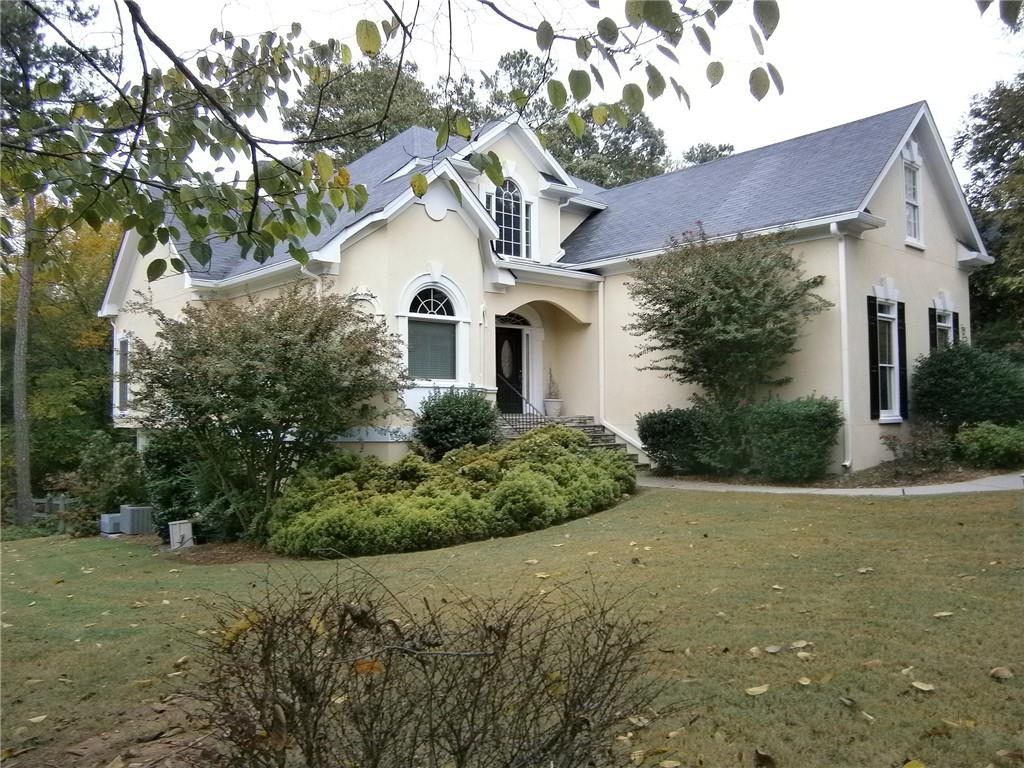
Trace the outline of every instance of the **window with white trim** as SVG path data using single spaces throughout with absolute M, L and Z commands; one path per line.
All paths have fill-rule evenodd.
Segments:
M 949 311 L 936 310 L 935 315 L 936 343 L 937 347 L 945 347 L 950 346 L 955 342 L 953 313 Z
M 897 306 L 895 302 L 877 301 L 878 375 L 879 411 L 881 417 L 900 417 L 898 377 L 898 361 Z
M 408 366 L 410 375 L 415 379 L 426 380 L 455 380 L 457 368 L 457 323 L 452 299 L 440 288 L 428 287 L 419 291 L 413 298 L 409 308 L 408 327 Z
M 510 179 L 506 179 L 493 193 L 486 194 L 486 206 L 492 214 L 499 229 L 499 237 L 494 242 L 494 250 L 498 255 L 526 258 L 532 258 L 532 203 L 525 201 L 520 186 Z
M 922 220 L 921 156 L 918 144 L 915 140 L 909 140 L 902 151 L 904 184 L 905 216 L 905 237 L 909 244 L 921 246 L 924 242 Z
M 119 411 L 126 411 L 129 405 L 130 393 L 129 385 L 130 367 L 130 340 L 128 335 L 122 335 L 118 341 L 116 366 L 117 372 L 117 407 Z

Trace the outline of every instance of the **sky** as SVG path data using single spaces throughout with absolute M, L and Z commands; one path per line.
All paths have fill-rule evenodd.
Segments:
M 675 75 L 692 97 L 689 111 L 669 90 L 657 101 L 648 101 L 647 113 L 665 134 L 671 155 L 677 156 L 695 142 L 730 143 L 740 152 L 922 100 L 928 101 L 948 149 L 961 126 L 973 96 L 1024 69 L 1024 32 L 1013 37 L 998 20 L 995 6 L 982 17 L 974 0 L 780 0 L 781 22 L 761 58 L 754 49 L 747 26 L 752 20 L 749 1 L 739 0 L 720 20 L 712 38 L 712 57 L 725 63 L 726 76 L 716 88 L 709 87 L 703 72 L 709 60 L 690 34 L 683 39 L 678 66 L 657 55 L 662 72 Z M 237 36 L 271 29 L 286 30 L 294 20 L 303 25 L 303 33 L 318 39 L 334 37 L 353 45 L 356 20 L 363 18 L 383 19 L 389 16 L 384 3 L 373 0 L 139 0 L 145 17 L 176 51 L 186 53 L 208 45 L 210 28 L 227 27 Z M 533 33 L 514 28 L 476 0 L 452 0 L 453 32 L 459 57 L 454 70 L 479 78 L 479 71 L 492 71 L 500 54 L 521 47 L 536 51 Z M 447 0 L 421 0 L 416 39 L 408 55 L 419 65 L 422 78 L 430 84 L 447 71 Z M 583 0 L 495 0 L 507 13 L 535 24 L 546 17 L 557 29 L 579 29 L 594 24 L 604 13 L 590 9 Z M 786 87 L 783 96 L 773 90 L 759 103 L 750 95 L 746 79 L 750 69 L 766 59 L 779 68 Z M 578 65 L 570 42 L 556 53 L 564 71 Z M 103 10 L 99 25 L 116 26 L 110 0 L 98 0 Z M 618 97 L 619 87 L 608 80 L 609 101 Z M 621 17 L 621 2 L 601 2 Z M 638 70 L 632 79 L 642 84 L 646 81 Z M 415 0 L 405 0 L 404 7 L 410 13 Z

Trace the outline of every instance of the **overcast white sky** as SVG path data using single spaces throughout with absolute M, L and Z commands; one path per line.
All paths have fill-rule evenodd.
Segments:
M 691 94 L 692 110 L 687 110 L 669 91 L 647 109 L 655 123 L 664 130 L 673 156 L 699 141 L 734 144 L 739 152 L 921 100 L 928 101 L 949 148 L 969 106 L 970 98 L 1024 68 L 1024 34 L 1011 36 L 999 22 L 994 6 L 983 18 L 973 0 L 780 0 L 782 22 L 767 45 L 765 58 L 779 67 L 786 85 L 782 97 L 773 91 L 759 104 L 748 93 L 747 74 L 758 59 L 746 27 L 751 19 L 749 1 L 739 0 L 721 20 L 713 37 L 713 57 L 726 63 L 726 78 L 712 90 L 703 76 L 708 59 L 688 34 L 681 47 L 681 66 L 663 60 L 665 74 L 675 74 Z M 332 36 L 354 44 L 354 23 L 361 17 L 381 19 L 389 15 L 383 3 L 372 0 L 141 0 L 140 4 L 153 27 L 182 53 L 207 45 L 210 28 L 223 25 L 237 35 L 287 27 L 298 20 L 307 34 L 320 40 Z M 535 50 L 533 35 L 504 22 L 474 0 L 452 2 L 456 43 L 462 69 L 479 79 L 479 69 L 490 71 L 502 53 L 522 46 Z M 447 69 L 446 0 L 422 0 L 418 38 L 411 54 L 429 84 Z M 535 23 L 546 16 L 557 28 L 596 22 L 602 13 L 591 11 L 582 0 L 496 0 L 514 16 Z M 567 69 L 576 64 L 571 44 L 558 56 Z M 621 17 L 621 1 L 601 3 Z M 102 1 L 105 25 L 110 23 L 110 3 Z M 619 87 L 610 87 L 609 100 L 618 97 Z

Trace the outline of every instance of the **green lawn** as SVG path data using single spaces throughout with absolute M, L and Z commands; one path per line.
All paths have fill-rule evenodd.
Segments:
M 687 766 L 748 766 L 755 747 L 773 756 L 779 767 L 896 766 L 915 758 L 930 766 L 1010 766 L 998 751 L 1024 751 L 1024 493 L 921 498 L 862 498 L 696 493 L 666 490 L 645 492 L 615 509 L 549 530 L 438 551 L 363 559 L 359 562 L 400 591 L 440 595 L 450 586 L 486 594 L 551 588 L 552 580 L 577 578 L 589 572 L 600 586 L 637 590 L 636 602 L 657 626 L 657 656 L 685 703 L 684 711 L 637 737 L 637 748 L 666 748 L 649 761 L 676 760 Z M 39 743 L 44 755 L 115 723 L 121 714 L 172 689 L 183 678 L 167 676 L 187 649 L 186 636 L 205 624 L 197 599 L 213 592 L 239 594 L 268 571 L 261 563 L 196 565 L 132 542 L 49 538 L 3 543 L 3 737 L 9 750 Z M 804 661 L 791 650 L 751 659 L 747 649 L 798 642 L 813 643 Z M 325 574 L 335 563 L 276 561 L 273 570 L 296 568 Z M 987 674 L 995 666 L 1010 666 L 1017 676 L 1000 684 Z M 913 681 L 935 685 L 931 693 L 914 689 Z M 769 691 L 752 697 L 744 690 L 765 685 Z

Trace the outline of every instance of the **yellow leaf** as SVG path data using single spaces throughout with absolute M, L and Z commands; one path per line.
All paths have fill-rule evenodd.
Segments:
M 935 686 L 931 684 L 917 681 L 912 682 L 912 686 L 918 690 L 925 692 L 931 692 L 935 690 Z
M 322 635 L 326 633 L 326 627 L 322 619 L 316 616 L 311 616 L 309 623 L 310 628 L 318 635 Z
M 926 764 L 921 761 L 916 759 L 908 762 L 903 765 L 903 768 L 926 768 Z
M 800 685 L 805 686 L 809 686 L 812 682 L 810 678 L 804 677 L 800 677 L 797 681 Z
M 746 694 L 752 696 L 756 696 L 761 695 L 765 693 L 769 690 L 769 685 L 765 683 L 764 685 L 748 688 L 745 690 Z

